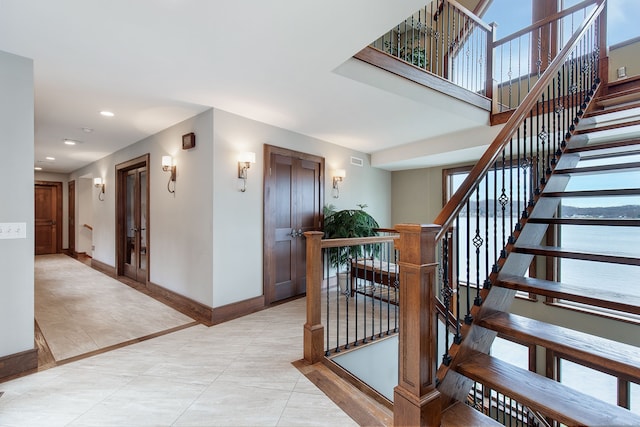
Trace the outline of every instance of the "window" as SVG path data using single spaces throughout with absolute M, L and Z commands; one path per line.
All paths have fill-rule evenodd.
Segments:
M 487 182 L 480 185 L 478 194 L 473 196 L 468 208 L 464 207 L 456 223 L 458 232 L 459 257 L 458 276 L 460 283 L 476 285 L 479 277 L 481 284 L 491 272 L 493 266 L 501 256 L 501 252 L 508 240 L 524 210 L 531 193 L 531 167 L 503 165 L 500 159 L 487 175 Z M 443 187 L 444 203 L 453 195 L 467 177 L 472 166 L 443 170 Z M 469 243 L 477 233 L 483 239 L 479 263 L 473 244 Z M 503 178 L 506 188 L 511 183 L 515 186 L 513 191 L 506 190 L 505 197 L 511 201 L 506 202 L 503 210 L 499 200 L 502 196 Z M 535 294 L 518 293 L 519 297 L 535 300 Z M 534 262 L 529 270 L 529 277 L 536 277 L 536 266 Z M 469 214 L 467 219 L 467 209 Z
M 560 357 L 556 358 L 557 380 L 561 383 L 580 392 L 591 396 L 613 405 L 618 405 L 626 408 L 637 414 L 640 414 L 640 385 L 594 369 L 589 368 L 565 359 Z

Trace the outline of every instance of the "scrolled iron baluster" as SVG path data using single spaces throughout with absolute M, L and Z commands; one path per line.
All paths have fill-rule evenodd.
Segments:
M 449 353 L 449 344 L 448 321 L 448 314 L 450 310 L 450 304 L 452 293 L 452 291 L 449 286 L 448 274 L 449 260 L 449 241 L 450 237 L 448 232 L 442 240 L 442 261 L 441 263 L 442 267 L 441 272 L 442 284 L 441 295 L 442 293 L 443 304 L 445 308 L 444 318 L 445 332 L 445 354 L 443 355 L 442 362 L 445 366 L 449 365 L 452 359 L 451 355 Z
M 498 199 L 501 206 L 502 214 L 502 248 L 500 254 L 500 258 L 505 259 L 507 254 L 506 251 L 506 217 L 506 206 L 509 202 L 509 198 L 506 193 L 505 184 L 505 177 L 506 157 L 506 153 L 504 149 L 502 152 L 502 182 L 501 193 Z M 498 268 L 497 263 L 493 271 L 497 272 Z M 511 144 L 513 144 L 513 140 L 511 137 Z
M 480 192 L 479 187 L 476 191 L 476 230 L 475 235 L 472 241 L 476 249 L 476 297 L 474 300 L 474 305 L 480 306 L 482 301 L 480 297 L 480 249 L 484 242 L 480 234 L 480 220 L 479 216 L 480 210 Z

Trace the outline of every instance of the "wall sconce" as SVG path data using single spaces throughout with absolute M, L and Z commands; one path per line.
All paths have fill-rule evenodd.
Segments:
M 239 155 L 238 160 L 238 178 L 243 180 L 243 187 L 239 190 L 242 192 L 246 192 L 246 181 L 248 177 L 248 170 L 250 167 L 251 163 L 255 163 L 255 152 L 244 152 Z
M 176 165 L 175 165 L 171 156 L 162 156 L 162 170 L 166 172 L 170 172 L 170 178 L 167 185 L 167 190 L 171 193 L 175 193 L 176 169 Z M 171 189 L 171 182 L 175 183 L 174 184 L 174 190 Z
M 346 175 L 346 171 L 343 169 L 336 169 L 333 173 L 333 186 L 332 184 L 333 190 L 333 197 L 335 198 L 339 198 L 339 183 L 343 181 L 343 179 Z
M 105 188 L 105 184 L 102 179 L 101 177 L 98 177 L 94 178 L 94 185 L 95 187 L 100 189 L 99 193 L 98 194 L 98 198 L 100 201 L 104 201 Z

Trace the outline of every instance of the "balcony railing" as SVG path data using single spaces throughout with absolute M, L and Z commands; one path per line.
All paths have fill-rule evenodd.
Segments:
M 372 43 L 371 46 L 423 70 L 438 76 L 470 91 L 486 96 L 491 87 L 487 86 L 488 66 L 491 62 L 491 47 L 493 28 L 454 0 L 432 1 Z
M 457 86 L 492 100 L 492 113 L 511 112 L 517 107 L 576 30 L 597 5 L 598 0 L 587 0 L 543 19 L 513 34 L 496 40 L 496 25 L 487 24 L 454 0 L 442 0 L 431 2 L 380 37 L 372 43 L 372 47 L 424 71 L 444 79 Z M 583 51 L 589 51 L 598 44 L 602 34 L 595 32 L 581 42 Z M 564 77 L 568 81 L 572 79 L 572 71 Z

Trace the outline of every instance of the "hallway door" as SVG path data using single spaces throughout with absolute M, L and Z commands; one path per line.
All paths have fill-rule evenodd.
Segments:
M 265 279 L 265 299 L 267 304 L 304 294 L 306 290 L 306 241 L 302 233 L 308 231 L 319 230 L 321 226 L 323 193 L 324 158 L 270 146 L 265 146 L 265 188 L 265 205 L 264 209 L 265 227 Z
M 35 255 L 50 254 L 55 254 L 62 248 L 62 182 L 35 181 L 35 198 L 34 202 L 35 212 L 34 225 L 35 231 Z
M 149 233 L 148 226 L 148 201 L 149 187 L 147 165 L 147 160 L 130 163 L 125 167 L 117 166 L 118 174 L 118 181 L 117 198 L 118 202 L 117 211 L 118 215 L 117 236 L 118 275 L 123 275 L 141 283 L 147 284 L 148 278 L 148 258 L 149 252 L 148 237 Z

